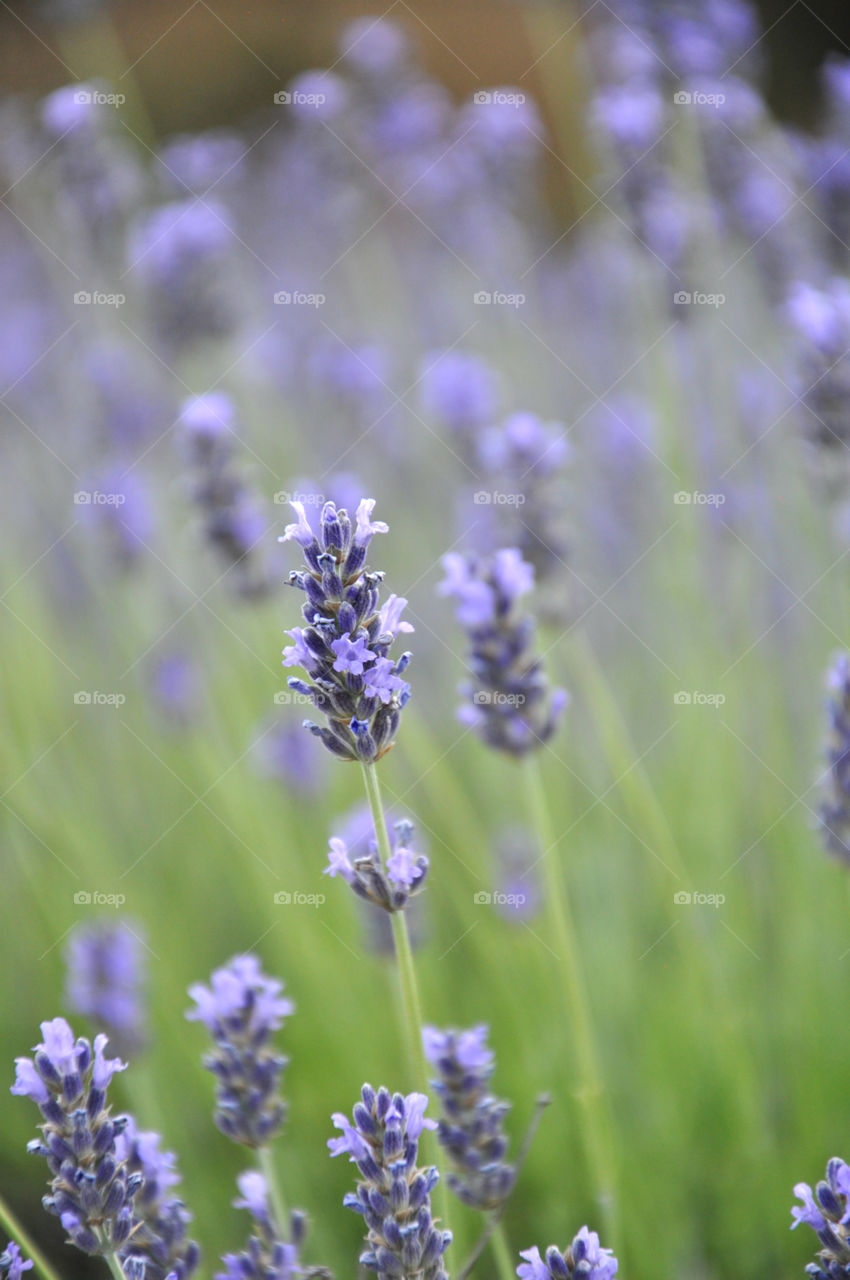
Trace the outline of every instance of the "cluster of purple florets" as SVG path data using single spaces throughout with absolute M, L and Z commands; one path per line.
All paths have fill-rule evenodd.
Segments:
M 406 819 L 400 819 L 393 826 L 389 836 L 392 851 L 384 866 L 375 836 L 367 840 L 368 851 L 352 859 L 347 843 L 341 837 L 331 837 L 329 844 L 329 864 L 324 872 L 332 877 L 340 875 L 358 896 L 374 903 L 390 913 L 403 910 L 410 899 L 423 890 L 429 866 L 427 857 L 412 850 L 413 823 Z
M 826 797 L 821 804 L 819 815 L 822 834 L 827 851 L 850 862 L 850 655 L 841 652 L 836 658 L 828 676 L 830 695 L 828 707 L 830 735 L 827 753 L 829 767 L 826 779 Z
M 283 650 L 284 666 L 302 666 L 309 680 L 291 677 L 288 684 L 327 717 L 325 727 L 305 720 L 305 725 L 336 755 L 348 761 L 375 762 L 391 748 L 411 689 L 402 676 L 411 658 L 410 652 L 393 659 L 389 652 L 399 632 L 411 632 L 412 626 L 400 618 L 407 601 L 392 594 L 379 609 L 379 587 L 384 574 L 366 569 L 367 550 L 374 534 L 388 531 L 385 522 L 371 520 L 374 499 L 360 501 L 353 524 L 347 512 L 328 501 L 322 509 L 319 533 L 314 533 L 301 502 L 291 503 L 299 519 L 286 527 L 282 540 L 294 540 L 301 546 L 306 564 L 302 570 L 290 573 L 290 583 L 306 594 L 303 614 L 307 625 L 288 631 L 294 643 Z
M 598 1234 L 583 1226 L 566 1250 L 562 1251 L 555 1245 L 548 1247 L 543 1258 L 537 1246 L 521 1253 L 526 1262 L 516 1269 L 520 1280 L 612 1280 L 618 1269 L 618 1262 L 610 1249 L 601 1247 Z
M 440 1098 L 442 1113 L 438 1127 L 438 1139 L 454 1168 L 447 1176 L 448 1184 L 461 1200 L 475 1208 L 489 1210 L 498 1208 L 512 1191 L 516 1174 L 515 1167 L 504 1159 L 509 1142 L 503 1131 L 503 1120 L 511 1105 L 494 1097 L 488 1089 L 494 1067 L 494 1054 L 487 1044 L 488 1028 L 483 1024 L 467 1030 L 443 1030 L 430 1026 L 423 1028 L 425 1055 L 438 1074 L 432 1085 Z
M 827 1165 L 825 1179 L 819 1181 L 814 1191 L 807 1183 L 797 1183 L 793 1192 L 802 1202 L 802 1206 L 792 1206 L 792 1229 L 802 1223 L 809 1225 L 815 1232 L 821 1245 L 816 1261 L 807 1265 L 806 1270 L 816 1280 L 845 1280 L 850 1274 L 850 1167 L 841 1158 L 832 1158 Z
M 458 715 L 488 744 L 518 758 L 546 743 L 555 731 L 568 698 L 565 691 L 557 688 L 552 694 L 542 664 L 532 649 L 535 628 L 533 618 L 518 607 L 519 599 L 533 587 L 535 571 L 516 548 L 502 548 L 489 557 L 451 552 L 442 558 L 446 576 L 440 587 L 441 593 L 455 598 L 457 619 L 467 632 L 471 650 L 466 663 L 472 676 L 460 686 L 466 700 Z
M 252 1216 L 252 1229 L 245 1249 L 239 1254 L 226 1254 L 222 1260 L 227 1270 L 216 1273 L 215 1280 L 280 1280 L 292 1280 L 305 1273 L 299 1262 L 299 1248 L 304 1232 L 304 1215 L 292 1214 L 288 1240 L 281 1239 L 282 1226 L 275 1222 L 270 1206 L 268 1188 L 264 1176 L 256 1171 L 246 1171 L 236 1180 L 241 1196 L 233 1201 L 234 1207 L 246 1209 Z M 311 1269 L 309 1274 L 317 1276 L 326 1272 Z
M 418 1140 L 424 1128 L 436 1128 L 436 1122 L 423 1116 L 429 1099 L 422 1093 L 402 1094 L 364 1084 L 351 1121 L 342 1112 L 333 1114 L 333 1122 L 343 1135 L 327 1141 L 332 1156 L 348 1154 L 360 1174 L 356 1192 L 345 1195 L 344 1204 L 364 1217 L 367 1228 L 367 1246 L 360 1258 L 361 1265 L 377 1274 L 378 1280 L 448 1280 L 442 1257 L 451 1241 L 451 1232 L 441 1230 L 432 1217 L 430 1195 L 440 1176 L 435 1168 L 417 1168 Z

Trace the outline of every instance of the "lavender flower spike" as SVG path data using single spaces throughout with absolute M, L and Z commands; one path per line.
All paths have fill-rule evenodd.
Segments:
M 270 1036 L 294 1010 L 294 1002 L 280 996 L 283 983 L 264 974 L 255 955 L 242 955 L 234 958 L 213 973 L 210 988 L 198 982 L 188 989 L 197 1006 L 186 1013 L 187 1019 L 203 1021 L 212 1035 L 215 1048 L 203 1057 L 204 1064 L 217 1078 L 215 1121 L 220 1130 L 232 1140 L 254 1148 L 264 1146 L 281 1130 L 287 1110 L 279 1092 L 280 1078 L 288 1060 L 269 1043 Z
M 527 1260 L 516 1269 L 520 1280 L 613 1280 L 618 1268 L 618 1262 L 610 1249 L 600 1247 L 598 1235 L 584 1225 L 563 1253 L 555 1245 L 548 1247 L 544 1260 L 537 1247 L 521 1252 L 520 1256 Z
M 22 1273 L 34 1267 L 31 1259 L 24 1259 L 21 1255 L 19 1246 L 14 1242 L 10 1242 L 0 1257 L 0 1277 L 4 1280 L 21 1280 Z
M 541 663 L 531 649 L 534 633 L 534 618 L 520 611 L 518 601 L 534 584 L 534 571 L 516 548 L 502 548 L 485 559 L 473 554 L 449 553 L 442 560 L 447 575 L 438 590 L 455 598 L 457 619 L 465 628 L 472 648 L 468 664 L 474 677 L 460 686 L 469 703 L 461 709 L 460 718 L 476 730 L 486 743 L 518 758 L 544 744 L 555 731 L 568 698 L 565 689 L 556 689 L 551 695 Z
M 101 919 L 76 926 L 69 936 L 65 954 L 67 969 L 66 998 L 71 1009 L 91 1019 L 97 1028 L 106 1032 L 119 1051 L 130 1055 L 140 1050 L 147 1040 L 146 1009 L 144 990 L 146 976 L 141 927 L 130 928 L 127 923 Z
M 134 1200 L 134 1209 L 138 1222 L 126 1246 L 119 1255 L 126 1275 L 132 1280 L 136 1276 L 141 1280 L 188 1280 L 200 1262 L 200 1249 L 194 1241 L 187 1239 L 187 1226 L 191 1218 L 182 1201 L 169 1192 L 180 1180 L 175 1168 L 176 1156 L 159 1149 L 160 1138 L 156 1132 L 139 1132 L 131 1116 L 116 1142 L 117 1153 L 131 1175 L 141 1175 L 143 1183 Z
M 363 498 L 358 505 L 354 526 L 346 510 L 327 502 L 322 510 L 319 534 L 315 536 L 300 501 L 291 503 L 298 520 L 287 526 L 282 541 L 294 540 L 301 546 L 306 564 L 290 574 L 290 583 L 307 595 L 302 611 L 307 625 L 289 631 L 294 643 L 283 650 L 284 666 L 301 665 L 310 679 L 289 678 L 290 687 L 305 695 L 327 719 L 327 726 L 303 722 L 334 754 L 348 761 L 374 762 L 393 746 L 402 710 L 411 693 L 402 675 L 410 660 L 410 652 L 393 659 L 388 655 L 398 633 L 411 629 L 400 618 L 403 602 L 392 595 L 379 610 L 379 587 L 384 574 L 366 569 L 367 548 L 374 534 L 387 531 L 388 525 L 371 519 L 375 501 Z
M 394 824 L 390 838 L 393 851 L 384 866 L 381 860 L 377 841 L 373 836 L 368 842 L 368 852 L 352 861 L 345 841 L 338 837 L 331 837 L 329 844 L 329 863 L 324 873 L 332 877 L 341 875 L 359 896 L 372 902 L 391 913 L 403 910 L 409 900 L 423 889 L 429 866 L 427 856 L 413 852 L 410 846 L 413 833 L 413 824 L 404 818 Z
M 436 1128 L 436 1122 L 423 1118 L 428 1098 L 422 1094 L 392 1094 L 382 1086 L 377 1092 L 368 1084 L 363 1084 L 360 1100 L 353 1109 L 353 1124 L 340 1112 L 331 1117 L 343 1136 L 329 1139 L 328 1144 L 332 1156 L 347 1153 L 360 1174 L 356 1193 L 346 1194 L 343 1204 L 364 1216 L 367 1228 L 367 1245 L 360 1257 L 360 1265 L 377 1274 L 378 1280 L 448 1280 L 442 1257 L 451 1240 L 451 1232 L 439 1230 L 431 1215 L 430 1193 L 440 1177 L 435 1168 L 417 1168 L 418 1139 L 424 1128 Z
M 850 653 L 838 653 L 827 679 L 831 694 L 828 706 L 831 734 L 827 755 L 829 763 L 827 789 L 828 793 L 819 810 L 821 829 L 827 851 L 850 863 Z
M 135 1226 L 134 1198 L 142 1183 L 142 1175 L 128 1172 L 117 1151 L 116 1140 L 126 1126 L 127 1117 L 112 1118 L 106 1101 L 107 1087 L 114 1073 L 124 1069 L 127 1064 L 105 1057 L 106 1035 L 97 1036 L 93 1044 L 82 1038 L 76 1039 L 68 1023 L 60 1017 L 40 1024 L 44 1040 L 34 1048 L 34 1058 L 16 1058 L 16 1080 L 10 1092 L 31 1098 L 38 1106 L 44 1121 L 40 1127 L 43 1137 L 28 1144 L 29 1152 L 45 1156 L 51 1175 L 51 1194 L 42 1201 L 48 1212 L 58 1216 L 72 1243 L 85 1253 L 109 1257 L 124 1246 Z
M 818 1183 L 813 1193 L 809 1184 L 799 1183 L 794 1186 L 794 1194 L 803 1201 L 803 1207 L 792 1206 L 792 1229 L 803 1221 L 814 1230 L 822 1247 L 818 1252 L 816 1261 L 807 1265 L 806 1270 L 815 1280 L 837 1280 L 841 1277 L 850 1277 L 850 1174 L 850 1166 L 841 1159 L 836 1157 L 827 1162 L 826 1178 Z
M 215 1280 L 244 1280 L 261 1276 L 264 1280 L 295 1280 L 295 1276 L 330 1276 L 324 1268 L 303 1268 L 299 1265 L 298 1252 L 304 1237 L 306 1223 L 303 1215 L 295 1211 L 291 1216 L 289 1242 L 280 1241 L 274 1225 L 266 1182 L 262 1174 L 255 1171 L 247 1171 L 238 1177 L 237 1182 L 241 1195 L 233 1201 L 234 1207 L 247 1209 L 252 1217 L 252 1231 L 245 1250 L 240 1254 L 226 1254 L 222 1260 L 227 1270 L 216 1272 Z
M 432 1026 L 422 1028 L 426 1056 L 439 1075 L 432 1084 L 440 1097 L 443 1113 L 438 1126 L 438 1139 L 456 1170 L 448 1174 L 448 1185 L 466 1204 L 481 1210 L 497 1209 L 511 1192 L 515 1179 L 515 1167 L 503 1159 L 509 1145 L 501 1125 L 510 1105 L 495 1098 L 488 1090 L 494 1066 L 494 1056 L 487 1043 L 488 1027 L 482 1024 L 468 1030 L 440 1030 Z

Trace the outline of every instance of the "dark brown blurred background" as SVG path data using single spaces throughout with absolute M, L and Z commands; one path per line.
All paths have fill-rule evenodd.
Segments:
M 522 77 L 534 89 L 537 76 L 569 78 L 570 38 L 560 41 L 532 73 L 526 74 L 545 43 L 545 24 L 549 22 L 553 40 L 569 23 L 568 5 L 513 4 L 506 0 L 397 0 L 392 4 L 352 0 L 129 0 L 116 0 L 111 10 L 125 54 L 143 90 L 155 128 L 162 134 L 239 120 L 255 106 L 268 106 L 269 92 L 302 68 L 327 65 L 335 59 L 339 32 L 349 17 L 386 12 L 416 32 L 426 66 L 460 95 L 484 83 L 511 83 Z M 850 2 L 843 0 L 760 0 L 759 8 L 767 33 L 765 42 L 769 98 L 778 114 L 807 124 L 817 110 L 817 69 L 828 49 L 850 54 Z M 93 48 L 80 27 L 59 28 L 44 20 L 45 0 L 0 0 L 0 86 L 3 92 L 39 93 L 103 69 L 103 51 Z M 533 14 L 543 31 L 543 43 L 536 46 L 523 17 Z

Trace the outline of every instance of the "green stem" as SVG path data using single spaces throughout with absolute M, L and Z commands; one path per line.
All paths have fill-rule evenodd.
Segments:
M 282 1239 L 287 1242 L 290 1237 L 290 1218 L 278 1175 L 269 1146 L 264 1146 L 257 1149 L 257 1158 L 259 1167 L 264 1177 L 268 1191 L 272 1209 L 272 1213 Z
M 427 1094 L 430 1090 L 430 1081 L 422 1034 L 423 1022 L 413 955 L 404 911 L 390 912 L 397 965 L 402 995 L 403 1023 L 402 1034 L 405 1041 L 411 1067 L 418 1079 L 419 1087 Z M 379 853 L 385 866 L 392 854 L 377 772 L 374 765 L 363 763 L 362 769 L 366 791 L 375 830 Z M 440 1218 L 442 1229 L 448 1230 L 448 1198 L 445 1183 L 441 1176 L 432 1196 L 436 1216 Z
M 32 1261 L 36 1270 L 40 1273 L 44 1280 L 60 1280 L 58 1274 L 47 1261 L 36 1246 L 31 1241 L 5 1200 L 0 1195 L 0 1222 L 6 1230 L 8 1234 L 19 1246 L 22 1252 L 27 1255 Z
M 515 1280 L 516 1272 L 516 1267 L 513 1262 L 503 1222 L 499 1221 L 494 1228 L 490 1241 L 490 1246 L 499 1274 L 503 1280 Z
M 115 1280 L 126 1280 L 126 1275 L 122 1265 L 114 1249 L 104 1250 L 103 1256 Z M 104 1243 L 103 1234 L 100 1233 L 101 1242 Z
M 600 1069 L 573 921 L 549 816 L 547 801 L 536 755 L 531 753 L 525 757 L 525 794 L 530 819 L 539 839 L 543 873 L 545 911 L 558 953 L 570 1036 L 575 1046 L 578 1081 L 574 1092 L 580 1108 L 580 1118 L 588 1168 L 605 1235 L 605 1243 L 616 1250 L 620 1247 L 617 1188 L 617 1168 L 608 1101 Z

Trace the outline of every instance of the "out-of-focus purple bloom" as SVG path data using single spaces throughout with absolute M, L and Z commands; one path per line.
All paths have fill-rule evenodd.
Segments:
M 435 1129 L 436 1122 L 423 1116 L 428 1100 L 424 1094 L 392 1094 L 383 1086 L 377 1091 L 365 1083 L 353 1111 L 353 1124 L 340 1112 L 331 1117 L 343 1136 L 327 1140 L 331 1156 L 347 1154 L 360 1175 L 356 1192 L 345 1195 L 344 1205 L 363 1216 L 367 1229 L 366 1249 L 360 1256 L 361 1265 L 377 1273 L 379 1280 L 448 1280 L 442 1257 L 451 1240 L 451 1232 L 441 1231 L 432 1218 L 430 1195 L 440 1176 L 435 1168 L 417 1168 L 418 1140 L 424 1128 Z
M 247 1171 L 236 1178 L 240 1196 L 233 1201 L 234 1207 L 247 1210 L 252 1218 L 252 1230 L 245 1249 L 240 1255 L 228 1254 L 221 1258 L 226 1270 L 215 1273 L 215 1280 L 243 1280 L 260 1276 L 265 1280 L 294 1280 L 305 1273 L 299 1262 L 299 1250 L 304 1238 L 306 1225 L 303 1214 L 296 1211 L 291 1214 L 289 1223 L 278 1223 L 274 1221 L 268 1189 L 264 1176 L 257 1171 Z M 318 1277 L 329 1275 L 322 1268 L 309 1271 Z
M 14 1242 L 10 1242 L 0 1256 L 0 1276 L 5 1280 L 20 1280 L 23 1273 L 33 1267 L 32 1260 L 23 1258 L 19 1246 Z
M 412 850 L 413 823 L 406 819 L 397 820 L 389 833 L 392 851 L 385 867 L 382 863 L 370 816 L 366 815 L 365 830 L 355 829 L 351 848 L 346 840 L 337 836 L 331 837 L 329 844 L 329 864 L 324 872 L 332 877 L 341 875 L 359 897 L 372 902 L 390 912 L 403 910 L 410 899 L 423 890 L 429 866 L 427 857 Z
M 141 1175 L 130 1173 L 118 1157 L 115 1141 L 127 1123 L 126 1117 L 113 1120 L 105 1097 L 113 1073 L 124 1070 L 127 1064 L 104 1056 L 108 1037 L 98 1034 L 93 1043 L 75 1036 L 69 1024 L 62 1017 L 41 1023 L 43 1042 L 34 1047 L 34 1058 L 16 1058 L 16 1080 L 10 1091 L 35 1101 L 45 1122 L 40 1126 L 43 1137 L 30 1142 L 28 1150 L 45 1158 L 51 1175 L 50 1193 L 43 1201 L 45 1208 L 60 1220 L 72 1243 L 84 1252 L 102 1256 L 124 1247 L 135 1224 L 133 1200 L 141 1185 Z
M 160 1136 L 154 1132 L 140 1132 L 130 1116 L 126 1125 L 116 1139 L 116 1153 L 131 1176 L 139 1176 L 144 1180 L 134 1199 L 134 1212 L 138 1223 L 120 1256 L 127 1276 L 138 1274 L 145 1280 L 188 1280 L 200 1262 L 200 1249 L 194 1241 L 187 1239 L 187 1229 L 191 1216 L 181 1199 L 169 1193 L 180 1180 L 174 1154 L 160 1149 Z
M 472 431 L 492 421 L 498 407 L 498 387 L 496 373 L 483 358 L 473 353 L 459 350 L 449 350 L 445 352 L 430 352 L 422 361 L 420 380 L 423 406 L 427 414 L 442 421 L 453 431 L 462 432 Z
M 203 1057 L 204 1065 L 216 1076 L 217 1090 L 215 1121 L 220 1130 L 234 1141 L 255 1148 L 267 1145 L 284 1124 L 286 1108 L 280 1093 L 280 1079 L 288 1060 L 270 1044 L 270 1036 L 294 1010 L 293 1002 L 281 995 L 283 983 L 264 974 L 255 955 L 235 956 L 227 965 L 213 972 L 210 987 L 197 982 L 188 991 L 196 1006 L 186 1013 L 187 1018 L 204 1022 L 214 1042 L 214 1049 Z
M 183 196 L 188 192 L 204 197 L 213 186 L 225 189 L 243 177 L 242 160 L 246 150 L 244 142 L 237 133 L 222 129 L 195 134 L 180 135 L 170 140 L 161 150 L 159 156 L 159 168 L 164 184 L 178 196 Z
M 298 796 L 313 796 L 324 786 L 327 756 L 316 748 L 299 723 L 280 722 L 273 724 L 257 736 L 253 754 L 256 768 L 263 777 L 276 779 L 286 785 Z
M 345 67 L 364 76 L 377 79 L 385 75 L 399 72 L 406 66 L 409 48 L 407 36 L 400 26 L 386 18 L 365 16 L 357 19 L 347 25 L 340 40 L 340 57 Z
M 197 714 L 199 698 L 198 670 L 194 660 L 188 655 L 177 651 L 160 656 L 155 662 L 151 677 L 152 692 L 158 707 L 167 721 L 172 724 L 181 726 L 189 723 Z
M 130 1056 L 141 1048 L 147 1039 L 146 974 L 143 928 L 141 924 L 100 920 L 75 926 L 68 938 L 65 955 L 67 971 L 66 999 L 71 1010 L 83 1015 L 107 1033 L 118 1050 Z
M 344 112 L 350 104 L 350 96 L 345 81 L 339 76 L 328 70 L 309 70 L 299 74 L 290 83 L 288 88 L 289 104 L 294 115 L 300 120 L 308 123 L 314 119 L 320 121 L 331 120 Z
M 526 1261 L 516 1269 L 520 1280 L 613 1280 L 618 1268 L 618 1262 L 611 1250 L 601 1247 L 596 1233 L 583 1226 L 565 1251 L 560 1251 L 554 1244 L 546 1250 L 544 1259 L 536 1246 L 520 1253 Z
M 154 529 L 154 516 L 148 485 L 138 471 L 116 465 L 87 480 L 88 487 L 74 494 L 74 513 L 81 523 L 95 530 L 104 540 L 108 552 L 120 570 L 129 570 L 144 553 Z
M 555 731 L 567 701 L 566 691 L 557 688 L 552 695 L 541 662 L 531 650 L 534 632 L 534 619 L 518 610 L 517 601 L 533 585 L 533 570 L 516 548 L 506 548 L 485 559 L 471 554 L 449 553 L 442 561 L 447 575 L 439 590 L 456 598 L 457 618 L 467 630 L 472 652 L 467 663 L 474 677 L 460 686 L 467 701 L 460 711 L 461 719 L 475 729 L 487 744 L 514 756 L 521 756 L 545 743 Z
M 828 676 L 829 697 L 828 708 L 830 737 L 827 754 L 829 769 L 826 781 L 826 796 L 819 809 L 820 825 L 824 843 L 828 851 L 846 862 L 850 862 L 850 654 L 842 652 L 836 656 Z
M 515 1180 L 515 1167 L 504 1159 L 509 1142 L 503 1131 L 503 1122 L 510 1105 L 495 1098 L 488 1089 L 494 1068 L 494 1056 L 487 1043 L 488 1027 L 482 1024 L 466 1030 L 442 1030 L 428 1025 L 422 1030 L 426 1057 L 438 1073 L 432 1083 L 440 1098 L 442 1113 L 438 1128 L 438 1139 L 452 1163 L 453 1171 L 448 1174 L 448 1184 L 464 1203 L 481 1210 L 497 1209 L 511 1193 Z
M 330 751 L 346 760 L 377 761 L 393 744 L 403 708 L 410 694 L 409 684 L 399 678 L 412 657 L 408 652 L 396 660 L 388 657 L 395 635 L 382 631 L 378 588 L 384 574 L 365 569 L 368 547 L 374 534 L 388 531 L 385 522 L 373 520 L 374 499 L 360 499 L 353 524 L 346 510 L 328 501 L 322 511 L 320 535 L 315 536 L 302 502 L 292 501 L 297 520 L 286 527 L 282 541 L 295 540 L 304 551 L 304 569 L 290 573 L 290 583 L 307 595 L 302 610 L 307 627 L 295 629 L 296 645 L 286 647 L 284 663 L 294 662 L 296 649 L 304 656 L 304 664 L 311 683 L 291 676 L 289 686 L 307 697 L 328 719 L 324 728 L 305 720 L 305 726 L 318 737 Z M 367 688 L 367 667 L 384 659 L 391 662 L 389 669 L 381 662 L 377 684 Z
M 806 1270 L 813 1280 L 835 1280 L 850 1274 L 850 1168 L 842 1159 L 836 1157 L 829 1160 L 826 1169 L 826 1177 L 818 1183 L 813 1192 L 809 1184 L 799 1183 L 794 1186 L 794 1194 L 803 1202 L 801 1206 L 791 1206 L 792 1229 L 804 1222 L 815 1231 L 821 1246 L 816 1255 L 816 1261 L 807 1266 Z
M 814 443 L 828 447 L 846 445 L 850 436 L 848 425 L 848 408 L 850 401 L 850 286 L 844 278 L 835 278 L 823 289 L 817 289 L 805 283 L 799 283 L 792 289 L 787 305 L 787 314 L 798 340 L 798 379 L 802 401 L 807 414 L 806 433 Z

